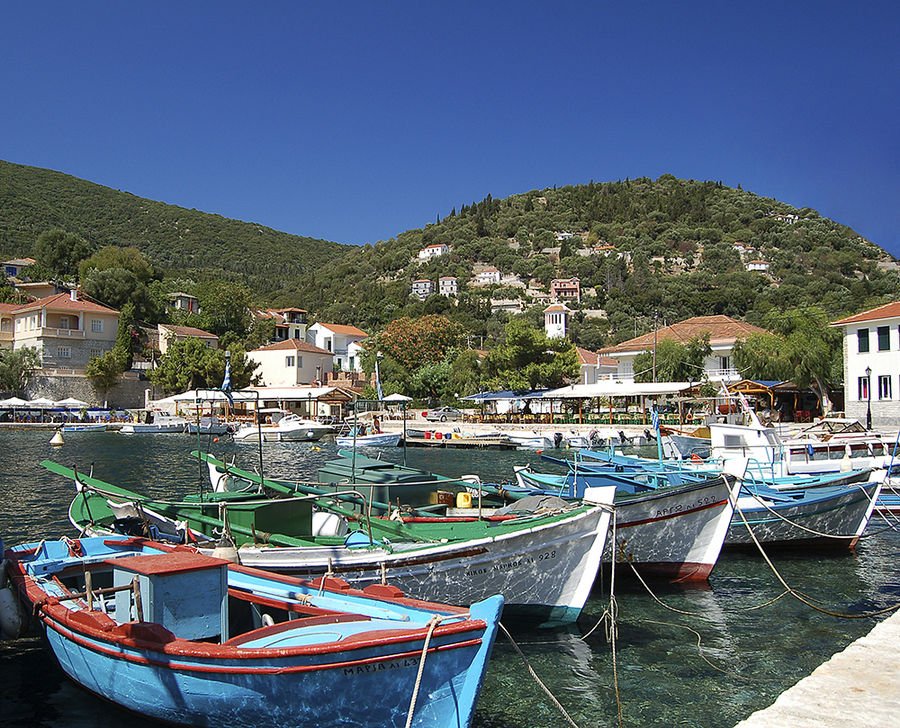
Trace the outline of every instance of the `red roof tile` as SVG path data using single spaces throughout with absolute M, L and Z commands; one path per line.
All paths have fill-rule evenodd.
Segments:
M 315 346 L 301 339 L 287 339 L 276 342 L 258 348 L 252 351 L 263 351 L 290 350 L 302 352 L 332 355 L 332 353 L 324 349 Z
M 331 324 L 332 323 L 316 322 L 321 326 L 334 333 L 355 336 L 369 337 L 367 333 L 356 327 L 351 325 Z
M 895 301 L 836 321 L 832 322 L 831 326 L 839 326 L 862 322 L 896 318 L 900 317 L 900 301 Z
M 185 326 L 180 326 L 168 324 L 159 324 L 160 328 L 170 331 L 177 336 L 184 336 L 189 337 L 218 339 L 217 335 L 205 331 L 197 328 Z
M 765 329 L 722 315 L 694 317 L 659 329 L 655 335 L 651 332 L 621 343 L 615 346 L 601 349 L 600 354 L 645 351 L 653 347 L 654 339 L 658 342 L 662 340 L 670 339 L 685 343 L 696 337 L 709 333 L 711 343 L 729 343 L 745 337 L 752 333 L 768 333 Z
M 16 312 L 25 312 L 45 309 L 50 310 L 76 311 L 114 314 L 120 313 L 115 310 L 93 302 L 79 299 L 73 301 L 69 293 L 60 293 L 47 297 L 43 298 L 31 303 L 24 304 L 16 308 Z

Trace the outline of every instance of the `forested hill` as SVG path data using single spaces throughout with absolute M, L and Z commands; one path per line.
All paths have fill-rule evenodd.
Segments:
M 58 172 L 0 161 L 0 253 L 8 257 L 29 255 L 38 236 L 43 232 L 56 228 L 80 235 L 97 248 L 107 245 L 136 246 L 159 267 L 174 277 L 187 278 L 221 277 L 243 281 L 264 296 L 284 289 L 298 276 L 344 255 L 348 247 L 332 242 L 287 234 L 262 226 L 142 198 Z
M 380 328 L 397 315 L 447 311 L 473 332 L 490 336 L 500 329 L 490 321 L 505 314 L 489 315 L 488 298 L 521 298 L 537 322 L 540 300 L 528 295 L 525 285 L 546 287 L 552 278 L 578 276 L 585 296 L 576 320 L 588 309 L 605 314 L 599 317 L 607 340 L 622 340 L 649 329 L 655 314 L 668 323 L 694 315 L 725 314 L 755 322 L 761 321 L 769 311 L 816 304 L 834 318 L 898 296 L 900 285 L 895 261 L 890 255 L 849 228 L 825 218 L 810 208 L 798 208 L 717 182 L 685 180 L 665 175 L 655 180 L 647 178 L 536 190 L 499 200 L 491 197 L 455 208 L 443 219 L 358 251 L 319 270 L 301 284 L 303 302 L 328 320 L 351 321 L 370 330 Z M 437 280 L 441 276 L 457 276 L 460 289 L 459 306 L 448 307 L 445 299 L 435 295 L 424 302 L 409 301 L 410 283 L 417 279 Z M 504 276 L 501 286 L 474 286 L 473 273 L 487 266 L 498 268 Z M 450 253 L 426 262 L 416 260 L 421 247 L 443 243 L 452 247 Z

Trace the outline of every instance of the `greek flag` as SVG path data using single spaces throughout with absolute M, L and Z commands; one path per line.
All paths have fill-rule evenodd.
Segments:
M 222 392 L 223 392 L 228 400 L 231 407 L 234 408 L 234 402 L 232 392 L 232 386 L 230 368 L 230 359 L 226 359 L 225 373 L 221 387 Z
M 380 374 L 379 370 L 378 361 L 376 357 L 375 366 L 376 388 L 377 394 L 377 398 L 379 401 L 383 400 L 383 393 L 381 384 L 380 379 Z
M 652 410 L 652 425 L 653 429 L 658 431 L 660 428 L 659 415 L 655 406 Z

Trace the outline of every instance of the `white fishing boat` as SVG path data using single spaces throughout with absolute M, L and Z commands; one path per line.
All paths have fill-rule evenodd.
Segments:
M 200 418 L 199 426 L 196 421 L 189 423 L 188 428 L 189 433 L 194 434 L 200 433 L 206 435 L 223 435 L 232 432 L 236 429 L 234 424 L 225 420 L 221 419 L 217 416 L 204 416 Z
M 374 433 L 376 434 L 360 435 L 355 436 L 349 435 L 335 437 L 335 441 L 338 446 L 344 448 L 350 448 L 354 447 L 361 448 L 394 447 L 398 445 L 402 436 L 401 433 Z
M 264 442 L 318 441 L 325 435 L 333 431 L 331 426 L 322 424 L 313 420 L 305 419 L 283 410 L 270 410 L 266 418 L 272 420 L 259 424 L 245 424 L 234 432 L 233 437 L 236 442 L 249 442 L 256 441 L 261 435 Z M 264 409 L 260 414 L 266 414 Z
M 183 433 L 187 431 L 188 423 L 187 419 L 178 416 L 174 416 L 157 411 L 149 412 L 144 422 L 127 423 L 122 426 L 120 430 L 121 434 L 156 434 Z
M 520 449 L 550 449 L 555 447 L 552 437 L 549 437 L 537 431 L 504 431 L 498 434 L 505 436 Z
M 74 432 L 85 432 L 104 431 L 108 428 L 105 423 L 72 423 L 61 426 L 60 430 L 67 433 Z

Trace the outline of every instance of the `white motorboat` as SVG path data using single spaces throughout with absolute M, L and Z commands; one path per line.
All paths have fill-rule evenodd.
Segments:
M 499 433 L 505 436 L 519 448 L 526 449 L 551 449 L 555 447 L 552 437 L 548 437 L 537 431 L 506 431 Z
M 234 432 L 233 437 L 236 442 L 249 442 L 256 441 L 261 434 L 263 441 L 270 442 L 297 441 L 317 441 L 327 434 L 332 432 L 332 427 L 312 420 L 301 418 L 297 415 L 280 411 L 271 415 L 272 421 L 259 424 L 248 424 L 244 425 Z
M 204 416 L 200 418 L 199 427 L 196 421 L 188 423 L 188 431 L 193 435 L 198 433 L 206 435 L 220 435 L 235 431 L 235 425 L 216 416 L 212 416 Z
M 187 432 L 188 422 L 185 418 L 171 415 L 156 411 L 147 414 L 146 422 L 125 423 L 119 431 L 123 434 L 155 434 L 182 433 Z
M 402 435 L 399 433 L 374 433 L 376 434 L 358 435 L 355 438 L 351 435 L 339 436 L 334 439 L 338 446 L 343 448 L 362 447 L 393 447 L 398 445 Z

